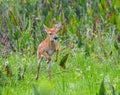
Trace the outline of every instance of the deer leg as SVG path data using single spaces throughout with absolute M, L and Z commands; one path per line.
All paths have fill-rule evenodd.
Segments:
M 51 62 L 51 56 L 49 56 L 45 51 L 42 55 L 46 57 L 48 61 L 47 62 L 48 65 L 47 68 L 49 78 L 51 78 L 50 70 Z M 39 71 L 41 63 L 41 59 L 42 60 L 40 57 L 38 64 L 37 71 L 36 81 L 38 79 L 39 75 Z
M 50 72 L 51 64 L 51 56 L 49 55 L 45 52 L 43 54 L 47 59 L 47 66 L 48 76 L 51 80 L 51 70 Z
M 56 57 L 55 62 L 57 62 L 58 58 L 58 52 L 60 51 L 56 50 Z
M 50 60 L 51 62 L 51 56 L 49 55 L 45 52 L 43 54 L 47 60 L 46 62 L 49 63 Z
M 36 80 L 37 80 L 39 76 L 39 72 L 41 65 L 42 57 L 40 57 L 38 61 L 37 71 Z
M 51 60 L 47 63 L 47 66 L 48 76 L 51 81 L 51 69 L 50 71 L 51 67 Z

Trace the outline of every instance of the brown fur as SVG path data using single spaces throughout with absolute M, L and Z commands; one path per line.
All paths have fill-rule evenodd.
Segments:
M 61 26 L 61 24 L 57 24 L 54 28 L 48 28 L 45 26 L 44 25 L 45 31 L 46 31 L 48 35 L 46 39 L 40 43 L 40 45 L 38 47 L 37 54 L 38 60 L 37 73 L 36 78 L 37 80 L 39 76 L 40 64 L 41 66 L 42 57 L 45 57 L 47 59 L 48 69 L 47 67 L 49 78 L 51 78 L 50 68 L 51 62 L 51 58 L 55 51 L 56 53 L 56 57 L 55 61 L 57 62 L 58 58 L 58 54 L 59 48 L 56 38 L 57 40 L 58 35 L 57 37 L 57 32 L 58 32 Z

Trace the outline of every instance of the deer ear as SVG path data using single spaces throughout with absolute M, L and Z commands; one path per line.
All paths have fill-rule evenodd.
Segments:
M 57 33 L 59 31 L 61 27 L 61 23 L 59 23 L 55 25 L 56 31 Z
M 45 25 L 43 25 L 44 28 L 47 33 L 49 30 L 49 28 Z

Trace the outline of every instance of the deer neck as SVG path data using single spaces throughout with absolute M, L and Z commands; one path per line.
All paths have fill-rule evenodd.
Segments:
M 47 37 L 49 48 L 52 48 L 54 46 L 55 42 L 50 40 L 50 36 Z

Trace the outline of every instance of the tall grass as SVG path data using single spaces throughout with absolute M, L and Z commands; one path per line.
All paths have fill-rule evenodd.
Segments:
M 103 95 L 98 93 L 102 93 L 106 93 L 108 95 L 113 95 L 112 92 L 112 87 L 114 87 L 114 94 L 119 95 L 119 91 L 120 87 L 119 82 L 120 82 L 119 77 L 119 68 L 120 68 L 119 64 L 114 64 L 110 62 L 112 61 L 107 60 L 103 61 L 102 58 L 97 58 L 93 56 L 86 58 L 84 52 L 81 50 L 77 50 L 77 52 L 75 56 L 69 55 L 69 57 L 67 61 L 67 69 L 64 69 L 59 66 L 60 59 L 63 57 L 59 55 L 59 59 L 57 63 L 53 62 L 52 63 L 52 69 L 51 67 L 52 73 L 52 81 L 49 80 L 48 75 L 46 69 L 46 64 L 43 60 L 42 64 L 42 68 L 40 71 L 40 77 L 36 82 L 35 78 L 37 62 L 36 57 L 35 55 L 24 55 L 24 57 L 20 54 L 11 53 L 8 58 L 7 60 L 9 65 L 12 72 L 12 76 L 7 76 L 5 71 L 4 66 L 0 66 L 4 69 L 1 69 L 0 70 L 2 70 L 2 75 L 0 78 L 0 84 L 1 94 L 4 95 L 8 94 L 9 95 L 34 95 L 32 94 L 37 95 L 34 93 L 38 93 L 43 95 L 62 95 L 60 94 L 67 95 L 72 95 L 70 94 L 77 95 L 84 95 L 88 94 L 89 95 L 93 95 L 97 93 L 99 94 L 97 95 Z M 24 78 L 19 79 L 19 73 L 21 74 L 23 71 L 24 66 L 25 68 L 26 66 L 26 70 Z M 103 79 L 104 77 L 104 84 L 100 84 Z M 103 88 L 100 87 L 100 85 L 103 85 L 105 90 L 102 90 Z M 1 62 L 4 63 L 3 59 Z M 106 91 L 104 92 L 101 91 Z
M 8 32 L 10 39 L 13 43 L 14 48 L 19 51 L 26 49 L 24 50 L 28 50 L 31 49 L 34 53 L 39 43 L 44 37 L 45 33 L 43 28 L 43 24 L 45 24 L 50 27 L 54 27 L 52 26 L 56 23 L 61 22 L 63 23 L 63 28 L 62 28 L 60 33 L 61 38 L 68 35 L 70 36 L 64 38 L 65 40 L 69 38 L 69 39 L 74 36 L 73 35 L 78 37 L 78 45 L 79 47 L 81 43 L 86 43 L 86 40 L 95 39 L 93 38 L 97 36 L 100 43 L 100 47 L 102 44 L 102 48 L 101 48 L 104 53 L 106 52 L 105 48 L 104 43 L 102 43 L 108 34 L 109 35 L 111 36 L 114 32 L 116 37 L 112 37 L 112 39 L 117 37 L 119 33 L 119 1 L 110 1 L 106 0 L 106 1 L 103 0 L 94 2 L 85 0 L 84 1 L 80 0 L 72 1 L 74 0 L 63 0 L 61 1 L 57 0 L 53 3 L 52 0 L 39 0 L 41 1 L 35 0 L 29 0 L 31 1 L 24 0 L 16 1 L 18 0 L 10 1 L 6 1 L 2 0 L 0 4 L 1 4 L 1 10 L 0 8 L 1 14 L 1 27 L 2 29 L 0 33 L 5 34 L 1 32 Z M 115 28 L 113 31 L 111 30 L 114 26 Z M 81 36 L 79 38 L 79 34 L 80 32 Z
M 62 95 L 116 95 L 120 95 L 120 78 L 119 74 L 120 66 L 119 67 L 120 59 L 120 31 L 120 11 L 119 13 L 120 5 L 120 0 L 98 0 L 94 1 L 90 0 L 18 0 L 1 0 L 0 3 L 0 51 L 2 52 L 0 55 L 0 95 Z M 59 33 L 60 37 L 59 36 L 60 51 L 58 63 L 52 62 L 52 81 L 49 81 L 48 77 L 46 70 L 46 64 L 43 60 L 42 68 L 40 72 L 40 77 L 38 81 L 35 80 L 36 68 L 37 63 L 36 52 L 37 47 L 40 42 L 46 38 L 46 34 L 44 30 L 43 25 L 44 24 L 49 27 L 53 27 L 58 22 L 62 22 L 62 27 Z M 68 59 L 66 63 L 66 69 L 64 69 L 59 66 L 60 62 L 64 55 L 69 53 Z M 11 73 L 7 74 L 5 65 L 3 63 L 8 62 L 8 66 Z M 26 70 L 24 78 L 21 77 L 21 74 Z

